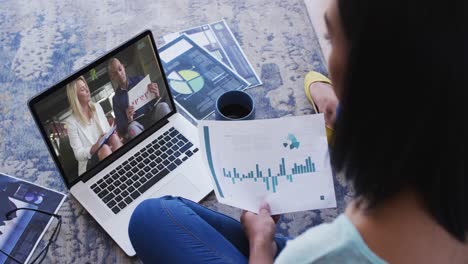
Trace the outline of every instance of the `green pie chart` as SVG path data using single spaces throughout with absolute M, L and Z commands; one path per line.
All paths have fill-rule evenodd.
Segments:
M 204 86 L 204 79 L 199 73 L 195 71 L 190 69 L 191 70 L 185 70 L 175 71 L 171 72 L 168 76 L 169 83 L 173 90 L 174 90 L 178 93 L 182 94 L 187 95 L 193 94 L 201 90 Z

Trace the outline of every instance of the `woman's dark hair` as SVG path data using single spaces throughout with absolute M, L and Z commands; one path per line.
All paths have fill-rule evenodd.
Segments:
M 468 68 L 468 37 L 465 19 L 468 15 L 463 1 L 459 1 L 461 6 L 437 3 L 433 1 L 412 1 L 338 0 L 338 8 L 348 47 L 348 54 L 340 112 L 337 119 L 332 156 L 332 163 L 336 170 L 345 172 L 346 177 L 353 183 L 357 197 L 362 197 L 368 204 L 368 208 L 375 208 L 404 189 L 411 189 L 419 194 L 427 210 L 440 225 L 458 240 L 464 243 L 467 239 L 468 225 L 468 185 L 464 168 L 465 125 L 466 121 L 462 107 L 466 100 Z

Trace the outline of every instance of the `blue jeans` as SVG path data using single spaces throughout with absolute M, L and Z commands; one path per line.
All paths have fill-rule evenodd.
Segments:
M 145 200 L 136 208 L 132 215 L 129 226 L 129 234 L 131 242 L 139 258 L 145 263 L 247 263 L 249 254 L 249 243 L 240 222 L 230 217 L 207 208 L 184 198 L 166 196 L 160 198 Z M 287 238 L 275 237 L 278 248 L 278 253 L 284 248 Z

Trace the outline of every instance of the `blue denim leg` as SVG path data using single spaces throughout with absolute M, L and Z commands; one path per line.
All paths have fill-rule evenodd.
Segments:
M 141 260 L 146 263 L 248 263 L 248 243 L 240 223 L 232 218 L 204 207 L 194 202 L 181 198 L 167 196 L 161 198 L 146 200 L 137 207 L 130 220 L 129 233 L 132 244 Z M 285 239 L 277 239 L 278 248 L 282 249 L 285 243 Z
M 248 258 L 249 254 L 249 243 L 244 231 L 240 222 L 230 217 L 218 212 L 212 210 L 192 201 L 182 198 L 177 198 L 180 199 L 195 212 L 219 232 L 239 250 L 242 254 Z M 281 251 L 286 245 L 288 239 L 280 236 L 275 236 L 275 240 L 278 249 L 275 257 L 278 256 Z

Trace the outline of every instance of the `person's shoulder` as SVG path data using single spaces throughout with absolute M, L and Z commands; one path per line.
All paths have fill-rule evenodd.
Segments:
M 79 122 L 78 118 L 73 114 L 69 114 L 71 115 L 67 117 L 64 121 L 68 128 L 70 129 L 76 127 L 80 125 Z
M 101 103 L 94 103 L 96 111 L 99 117 L 100 116 L 105 116 L 104 110 L 103 109 L 101 105 L 99 104 Z
M 144 76 L 137 75 L 135 76 L 129 77 L 129 79 L 135 82 L 138 82 L 142 80 L 143 78 L 144 80 Z
M 104 112 L 100 104 L 101 103 L 94 103 L 94 105 L 96 109 L 96 111 L 102 112 L 103 113 Z
M 286 247 L 281 253 L 277 259 L 277 263 L 347 263 L 351 264 L 358 263 L 370 263 L 381 264 L 385 262 L 369 249 L 355 227 L 347 217 L 346 215 L 342 214 L 330 224 L 323 224 L 310 229 L 294 240 L 287 243 Z
M 142 76 L 136 75 L 138 76 L 133 76 L 128 78 L 129 82 L 128 81 L 129 85 L 129 89 L 133 88 L 136 84 L 137 84 L 143 79 L 145 78 Z
M 120 104 L 123 99 L 124 94 L 122 90 L 119 88 L 118 87 L 115 91 L 115 93 L 112 99 L 112 103 L 113 107 L 120 106 Z
M 78 120 L 74 114 L 72 113 L 66 118 L 65 118 L 64 122 L 67 124 L 73 124 L 77 122 Z
M 347 232 L 347 225 L 346 221 L 348 221 L 344 215 L 340 215 L 337 219 L 332 222 L 319 225 L 308 230 L 293 240 L 287 242 L 286 246 L 277 259 L 277 263 L 309 263 L 318 261 L 323 258 L 341 251 L 345 249 L 353 239 L 349 232 Z
M 118 97 L 119 96 L 123 94 L 123 90 L 119 87 L 118 86 L 115 90 L 113 100 L 116 100 Z

